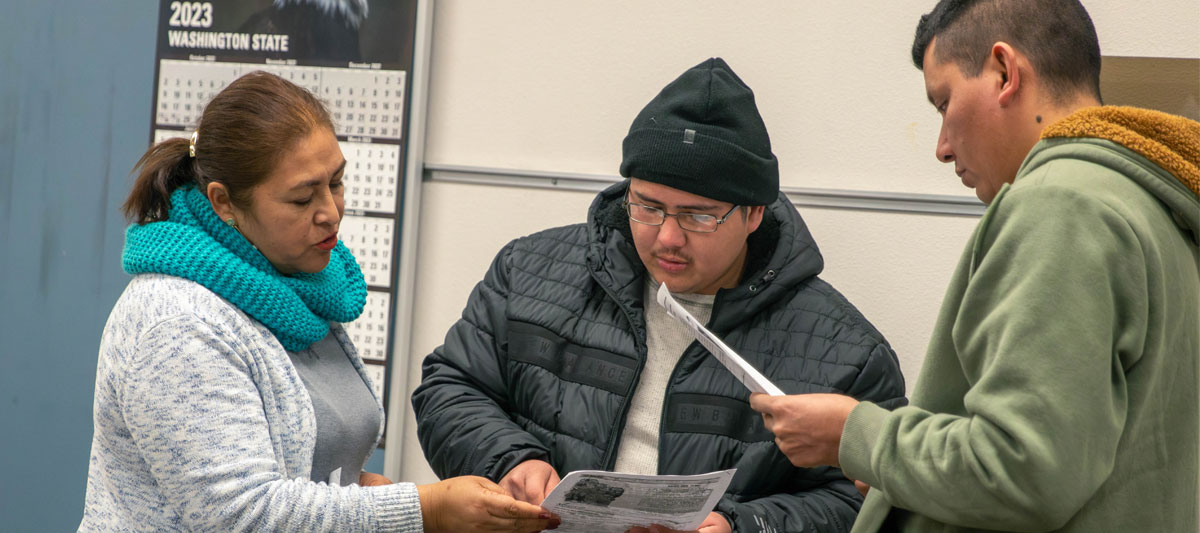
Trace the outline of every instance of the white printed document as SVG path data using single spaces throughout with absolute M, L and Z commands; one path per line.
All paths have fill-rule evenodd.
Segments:
M 718 337 L 708 330 L 673 298 L 665 284 L 660 284 L 656 297 L 657 302 L 666 309 L 669 315 L 684 323 L 692 332 L 696 339 L 741 382 L 752 392 L 765 393 L 772 396 L 784 396 L 783 392 L 740 356 L 726 345 Z
M 715 507 L 729 484 L 736 469 L 689 476 L 667 475 L 640 475 L 588 470 L 574 471 L 565 476 L 542 503 L 542 507 L 558 515 L 563 520 L 555 533 L 623 533 L 633 526 L 647 527 L 655 523 L 677 530 L 695 530 Z

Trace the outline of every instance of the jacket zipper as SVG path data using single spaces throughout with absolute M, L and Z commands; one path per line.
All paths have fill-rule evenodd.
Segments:
M 639 339 L 634 330 L 635 323 L 631 312 L 609 288 L 606 284 L 596 280 L 605 292 L 621 309 L 630 325 L 631 334 L 634 339 L 636 350 L 639 356 L 638 365 L 632 380 L 624 395 L 623 406 L 619 417 L 610 434 L 609 442 L 604 455 L 605 470 L 612 471 L 616 461 L 615 453 L 632 400 L 633 392 L 637 385 L 647 357 L 647 352 L 644 339 Z

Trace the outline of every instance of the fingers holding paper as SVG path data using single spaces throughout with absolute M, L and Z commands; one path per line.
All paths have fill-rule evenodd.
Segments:
M 731 533 L 731 526 L 726 518 L 721 514 L 714 512 L 710 512 L 708 516 L 700 526 L 695 530 L 687 531 L 671 529 L 657 524 L 646 527 L 633 527 L 626 533 Z
M 809 467 L 826 465 L 839 466 L 838 453 L 843 428 L 850 412 L 859 402 L 852 397 L 836 394 L 809 394 L 778 396 L 755 393 L 750 396 L 750 406 L 763 415 L 764 427 L 776 435 L 775 442 L 793 465 L 800 467 Z

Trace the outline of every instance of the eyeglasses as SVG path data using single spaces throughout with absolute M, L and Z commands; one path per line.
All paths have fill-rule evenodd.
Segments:
M 643 224 L 653 226 L 660 226 L 665 223 L 666 217 L 675 217 L 678 224 L 683 230 L 700 233 L 711 233 L 716 231 L 720 224 L 724 223 L 731 214 L 741 206 L 735 205 L 722 217 L 706 214 L 683 212 L 670 214 L 661 209 L 641 204 L 631 203 L 627 199 L 622 202 L 625 209 L 631 220 Z

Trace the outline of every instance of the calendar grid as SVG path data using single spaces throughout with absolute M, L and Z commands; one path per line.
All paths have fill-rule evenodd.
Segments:
M 330 67 L 270 65 L 255 63 L 220 63 L 216 62 L 164 59 L 160 61 L 155 120 L 156 124 L 194 129 L 207 102 L 232 81 L 245 74 L 258 70 L 273 73 L 307 89 L 325 102 L 335 126 L 335 135 L 380 139 L 403 140 L 405 86 L 407 79 L 406 71 L 388 71 Z

